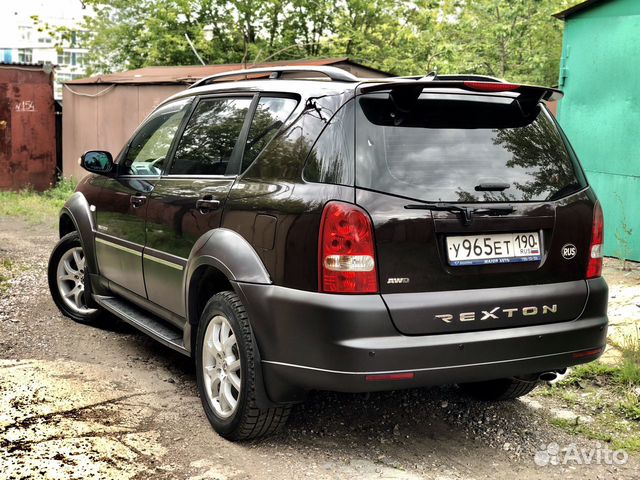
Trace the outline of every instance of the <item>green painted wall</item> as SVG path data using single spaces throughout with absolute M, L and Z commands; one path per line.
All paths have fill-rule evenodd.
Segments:
M 640 262 L 640 0 L 608 0 L 566 19 L 559 84 L 565 95 L 559 105 L 558 118 L 585 168 L 586 173 L 602 204 L 605 216 L 605 255 L 624 257 Z M 621 236 L 624 223 L 633 230 L 627 249 L 616 237 L 616 233 Z

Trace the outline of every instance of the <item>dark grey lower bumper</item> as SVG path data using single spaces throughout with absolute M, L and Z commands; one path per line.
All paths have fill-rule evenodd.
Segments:
M 248 311 L 261 354 L 266 389 L 273 400 L 282 401 L 296 398 L 302 390 L 317 389 L 355 392 L 407 388 L 435 384 L 469 382 L 558 369 L 596 359 L 606 343 L 607 319 L 607 286 L 603 279 L 588 280 L 589 297 L 580 318 L 569 322 L 458 333 L 415 336 L 402 335 L 395 328 L 380 295 L 331 295 L 295 290 L 271 285 L 237 284 Z M 405 380 L 373 381 L 367 376 L 412 371 L 414 378 Z

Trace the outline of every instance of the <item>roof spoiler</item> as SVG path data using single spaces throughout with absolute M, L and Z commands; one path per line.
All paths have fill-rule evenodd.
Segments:
M 564 95 L 560 90 L 546 87 L 517 84 L 495 81 L 457 80 L 446 80 L 421 79 L 417 80 L 411 80 L 393 81 L 373 84 L 363 83 L 358 90 L 362 93 L 369 93 L 379 91 L 391 90 L 391 99 L 400 110 L 409 110 L 411 106 L 418 98 L 424 89 L 459 89 L 472 92 L 489 93 L 501 93 L 508 92 L 520 94 L 515 99 L 525 115 L 529 112 L 541 101 L 557 101 Z

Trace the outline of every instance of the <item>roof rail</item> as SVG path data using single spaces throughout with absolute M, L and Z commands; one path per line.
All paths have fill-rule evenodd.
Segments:
M 193 88 L 205 85 L 219 81 L 229 77 L 245 76 L 244 80 L 249 80 L 248 75 L 263 74 L 269 73 L 269 79 L 280 79 L 284 73 L 302 73 L 306 72 L 323 74 L 333 81 L 356 82 L 362 80 L 352 74 L 340 68 L 328 66 L 281 66 L 277 67 L 270 67 L 254 68 L 238 70 L 217 74 L 205 77 L 197 81 L 188 88 Z

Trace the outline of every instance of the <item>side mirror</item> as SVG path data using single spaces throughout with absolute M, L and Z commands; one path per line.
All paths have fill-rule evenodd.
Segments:
M 112 156 L 109 152 L 103 151 L 87 151 L 81 156 L 80 161 L 81 167 L 90 172 L 93 173 L 106 175 L 113 171 L 114 165 Z

